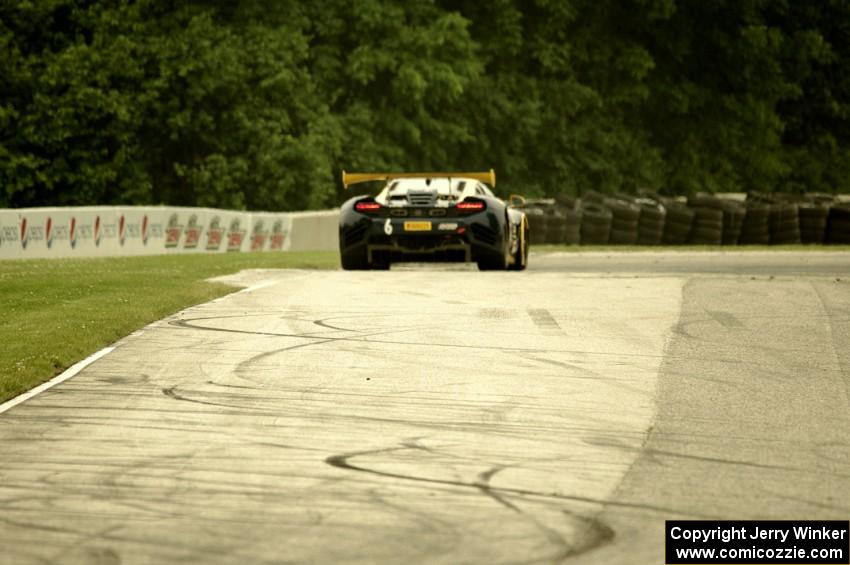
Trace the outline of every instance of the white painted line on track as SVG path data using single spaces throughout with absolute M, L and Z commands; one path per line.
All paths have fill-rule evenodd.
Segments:
M 16 397 L 0 405 L 0 414 L 1 414 L 51 388 L 71 378 L 88 366 L 115 349 L 114 345 L 103 349 L 97 352 L 83 360 L 73 365 L 59 375 L 35 388 Z M 266 281 L 240 290 L 233 294 L 248 293 L 269 287 L 281 282 L 277 280 Z M 217 302 L 225 298 L 230 295 L 226 295 L 210 302 Z M 129 335 L 135 335 L 141 332 L 143 328 Z
M 277 284 L 281 281 L 277 280 L 269 280 L 242 289 L 230 294 L 222 296 L 218 298 L 214 299 L 209 302 L 211 304 L 220 302 L 235 294 L 249 293 L 269 287 Z
M 83 360 L 73 365 L 59 375 L 29 391 L 18 396 L 0 405 L 0 414 L 1 414 L 47 390 L 73 377 L 86 367 L 114 350 L 114 345 L 100 350 Z
M 236 293 L 248 293 L 253 292 L 257 290 L 263 289 L 277 284 L 281 281 L 277 280 L 266 281 L 243 289 Z

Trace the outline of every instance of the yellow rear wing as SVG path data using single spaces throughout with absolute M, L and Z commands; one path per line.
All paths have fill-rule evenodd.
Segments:
M 486 172 L 433 172 L 411 173 L 352 173 L 342 172 L 342 182 L 345 189 L 354 184 L 373 181 L 412 178 L 445 178 L 449 177 L 458 178 L 471 178 L 488 184 L 494 188 L 496 183 L 495 172 L 492 168 Z

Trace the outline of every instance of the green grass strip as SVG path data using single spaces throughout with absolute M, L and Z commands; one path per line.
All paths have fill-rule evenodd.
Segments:
M 338 252 L 265 252 L 257 253 L 185 255 L 109 258 L 0 261 L 0 333 L 4 338 L 0 353 L 0 403 L 20 394 L 60 373 L 71 365 L 147 324 L 186 308 L 238 290 L 228 285 L 206 282 L 207 278 L 228 274 L 251 268 L 339 268 Z

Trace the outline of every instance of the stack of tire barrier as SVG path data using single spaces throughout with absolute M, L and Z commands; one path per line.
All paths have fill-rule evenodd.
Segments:
M 590 203 L 599 204 L 603 204 L 607 196 L 592 190 L 588 190 L 583 193 L 581 197 L 581 203 L 585 204 Z
M 571 245 L 579 245 L 581 242 L 581 227 L 583 215 L 582 210 L 577 207 L 574 209 L 566 210 L 565 215 L 567 225 L 565 243 Z
M 564 215 L 562 211 L 559 207 L 553 205 L 545 208 L 545 243 L 550 244 L 556 244 L 563 243 L 565 238 L 566 226 Z
M 524 210 L 528 219 L 529 227 L 529 243 L 532 245 L 539 245 L 545 243 L 547 230 L 547 216 L 543 206 L 533 203 L 529 203 Z
M 701 193 L 688 199 L 688 206 L 694 209 L 694 224 L 690 234 L 689 243 L 699 245 L 720 245 L 723 239 L 724 215 L 723 211 L 724 201 L 715 196 Z
M 723 200 L 722 206 L 723 216 L 723 224 L 722 245 L 736 245 L 739 241 L 746 212 L 746 209 L 741 202 L 730 200 Z
M 581 225 L 580 232 L 582 245 L 603 245 L 608 243 L 611 230 L 612 220 L 612 211 L 599 202 L 592 199 L 587 202 L 583 196 L 581 203 Z
M 740 244 L 760 244 L 765 245 L 770 243 L 770 230 L 769 226 L 770 216 L 770 205 L 759 201 L 751 201 L 747 200 L 746 209 L 739 240 Z
M 850 203 L 840 204 L 836 203 L 831 208 L 829 212 L 827 230 L 825 239 L 826 243 L 839 244 L 850 244 Z
M 557 242 L 570 245 L 577 245 L 581 243 L 581 236 L 580 232 L 582 217 L 582 213 L 577 200 L 566 195 L 560 195 L 555 198 L 556 208 L 563 220 L 563 225 L 559 233 L 559 238 Z
M 660 244 L 664 234 L 665 222 L 667 214 L 667 209 L 660 201 L 650 197 L 636 198 L 635 202 L 640 208 L 640 213 L 638 223 L 638 234 L 637 243 L 641 245 L 656 245 Z
M 594 191 L 586 191 L 579 202 L 566 195 L 529 202 L 526 209 L 531 227 L 531 243 L 600 245 L 605 244 L 675 245 L 688 244 L 705 245 L 825 243 L 850 244 L 850 203 L 838 203 L 832 195 L 797 195 L 777 193 L 749 193 L 745 202 L 730 197 L 722 198 L 712 194 L 702 193 L 689 197 L 687 206 L 683 200 L 663 197 L 651 192 L 640 192 L 638 197 L 617 193 L 607 196 Z
M 664 203 L 666 210 L 666 216 L 662 241 L 664 244 L 675 245 L 680 245 L 688 242 L 692 228 L 695 216 L 695 211 L 683 204 L 667 199 Z
M 797 244 L 801 242 L 801 234 L 800 230 L 798 206 L 792 202 L 777 202 L 772 204 L 771 203 L 769 217 L 770 243 L 775 244 Z
M 799 222 L 801 242 L 807 244 L 822 244 L 825 239 L 827 225 L 830 208 L 829 204 L 824 204 L 817 202 L 803 202 L 798 205 Z
M 637 243 L 638 235 L 639 218 L 641 210 L 640 206 L 622 198 L 609 198 L 604 200 L 604 205 L 611 211 L 612 219 L 609 241 L 609 243 L 617 245 L 633 245 Z

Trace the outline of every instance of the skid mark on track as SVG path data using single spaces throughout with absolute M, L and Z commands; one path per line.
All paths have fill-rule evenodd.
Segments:
M 512 510 L 517 513 L 522 514 L 522 511 L 514 504 L 493 490 L 489 483 L 493 476 L 505 468 L 503 465 L 497 465 L 479 474 L 477 484 L 480 491 L 502 505 Z
M 613 378 L 574 363 L 570 363 L 541 357 L 532 355 L 524 355 L 525 359 L 566 369 L 572 373 L 566 378 L 575 379 L 582 379 L 591 380 L 597 383 L 603 383 L 609 386 L 618 388 L 642 395 L 648 394 L 643 390 L 629 384 L 621 379 Z
M 515 314 L 514 310 L 504 308 L 492 307 L 486 308 L 479 308 L 477 313 L 479 318 L 494 320 L 508 320 L 514 318 Z
M 201 325 L 193 322 L 204 320 L 215 320 L 219 317 L 206 317 L 171 321 L 170 325 L 182 328 L 216 332 L 220 332 L 273 337 L 290 337 L 306 339 L 324 339 L 328 341 L 354 342 L 395 345 L 460 349 L 467 349 L 485 351 L 520 352 L 537 353 L 559 353 L 583 355 L 592 355 L 616 357 L 632 357 L 656 359 L 663 357 L 657 354 L 629 353 L 619 353 L 612 351 L 600 351 L 566 350 L 528 347 L 513 347 L 430 342 L 432 343 L 390 340 L 384 339 L 367 339 L 368 335 L 376 335 L 397 333 L 401 330 L 395 329 L 362 336 L 325 336 L 321 338 L 307 334 L 245 330 Z
M 848 363 L 848 357 L 845 353 L 846 349 L 839 341 L 838 336 L 842 330 L 839 325 L 848 321 L 837 318 L 830 317 L 830 313 L 839 311 L 843 313 L 847 311 L 834 304 L 828 304 L 827 297 L 823 291 L 816 283 L 810 283 L 813 290 L 827 318 L 830 331 L 830 338 L 833 354 L 841 367 L 842 380 L 844 386 L 846 399 L 850 404 L 850 363 Z
M 220 383 L 212 380 L 208 380 L 207 383 L 218 387 L 227 388 L 241 389 L 252 390 L 261 390 L 264 388 L 257 386 L 249 386 Z
M 536 501 L 584 503 L 649 510 L 664 514 L 683 514 L 678 510 L 642 504 L 598 499 L 508 487 L 497 487 L 490 484 L 493 477 L 510 466 L 506 465 L 494 465 L 479 474 L 475 480 L 469 481 L 433 478 L 383 471 L 352 463 L 353 458 L 373 455 L 397 453 L 406 450 L 434 451 L 415 442 L 402 442 L 399 446 L 337 455 L 326 458 L 325 463 L 340 469 L 362 472 L 385 477 L 438 485 L 474 489 L 527 521 L 554 547 L 554 553 L 543 559 L 549 562 L 559 562 L 597 548 L 613 540 L 615 536 L 614 530 L 594 516 L 586 516 L 567 507 L 560 510 L 571 522 L 576 531 L 575 542 L 571 543 L 563 534 L 545 523 L 533 513 L 524 511 L 522 506 Z
M 279 354 L 298 349 L 339 341 L 337 338 L 328 336 L 320 337 L 309 334 L 299 334 L 293 337 L 314 340 L 298 344 L 259 353 L 239 363 L 234 369 L 234 374 L 253 382 L 248 371 L 250 367 L 269 357 Z M 364 338 L 380 335 L 384 335 L 404 332 L 410 330 L 407 328 L 396 329 L 392 328 L 380 331 L 354 330 L 339 328 L 333 328 L 342 331 L 355 333 L 355 337 Z M 313 324 L 323 325 L 324 320 L 313 320 Z M 329 328 L 332 326 L 323 326 Z
M 537 327 L 549 333 L 554 332 L 560 332 L 561 328 L 559 324 L 548 310 L 541 308 L 537 308 L 533 309 L 528 309 L 527 312 L 534 323 Z
M 553 545 L 557 548 L 555 554 L 549 558 L 552 562 L 560 562 L 572 553 L 571 546 L 563 535 L 546 525 L 532 514 L 524 512 L 520 507 L 509 500 L 507 496 L 495 489 L 489 484 L 492 477 L 507 467 L 503 465 L 497 465 L 479 474 L 476 484 L 481 492 L 485 495 L 519 515 L 530 523 Z
M 203 320 L 217 320 L 218 316 L 177 320 L 169 322 L 170 325 L 186 329 L 274 337 L 290 337 L 304 339 L 318 339 L 330 342 L 345 342 L 375 344 L 400 345 L 407 347 L 427 347 L 485 351 L 531 353 L 548 353 L 619 358 L 634 358 L 700 361 L 711 361 L 717 364 L 745 367 L 764 367 L 775 372 L 775 365 L 767 362 L 755 362 L 737 358 L 715 358 L 707 359 L 691 356 L 665 356 L 661 354 L 635 353 L 637 352 L 621 353 L 614 351 L 603 351 L 522 347 L 496 346 L 450 343 L 403 341 L 387 339 L 369 339 L 370 336 L 398 333 L 405 330 L 391 329 L 386 331 L 350 336 L 325 336 L 321 337 L 308 334 L 242 330 L 238 329 L 209 326 L 194 323 Z M 802 369 L 827 373 L 841 370 L 813 366 L 809 364 L 797 364 L 790 362 L 784 364 L 785 370 Z M 676 332 L 681 334 L 680 326 Z
M 728 312 L 722 311 L 710 310 L 706 309 L 705 312 L 718 323 L 729 329 L 737 329 L 747 327 L 736 316 Z
M 238 405 L 191 398 L 176 392 L 177 386 L 171 386 L 173 387 L 162 388 L 161 390 L 164 395 L 175 400 L 205 405 L 242 410 L 246 410 L 246 407 Z M 254 413 L 254 411 L 250 411 L 248 413 Z
M 575 538 L 579 543 L 573 545 L 569 553 L 566 557 L 575 557 L 608 543 L 612 542 L 615 536 L 615 531 L 599 518 L 583 516 L 565 509 L 561 511 L 574 520 L 578 521 L 581 526 Z
M 433 478 L 379 470 L 354 464 L 350 461 L 355 458 L 364 456 L 390 453 L 419 448 L 406 444 L 400 446 L 339 454 L 327 457 L 324 462 L 331 466 L 345 470 L 366 473 L 379 476 L 417 482 L 451 486 L 481 490 L 481 483 L 477 481 L 465 481 Z M 647 510 L 665 514 L 681 514 L 680 510 L 648 504 L 614 501 L 576 495 L 568 495 L 555 492 L 546 492 L 510 487 L 495 487 L 490 486 L 488 490 L 495 493 L 532 498 L 568 501 Z
M 101 542 L 114 532 L 121 530 L 124 526 L 114 525 L 91 534 L 79 536 L 76 540 L 67 545 L 53 555 L 48 562 L 59 562 L 73 551 L 83 547 L 87 544 L 93 542 Z M 121 562 L 120 555 L 113 550 L 108 548 L 87 548 L 86 551 L 90 563 L 103 564 L 117 564 Z
M 795 467 L 721 458 L 710 457 L 650 448 L 633 446 L 607 438 L 602 439 L 585 439 L 584 443 L 595 446 L 604 447 L 609 447 L 629 451 L 634 451 L 652 458 L 659 462 L 665 458 L 679 458 L 708 463 L 749 467 L 765 469 L 771 469 L 787 471 L 807 472 L 807 470 Z

